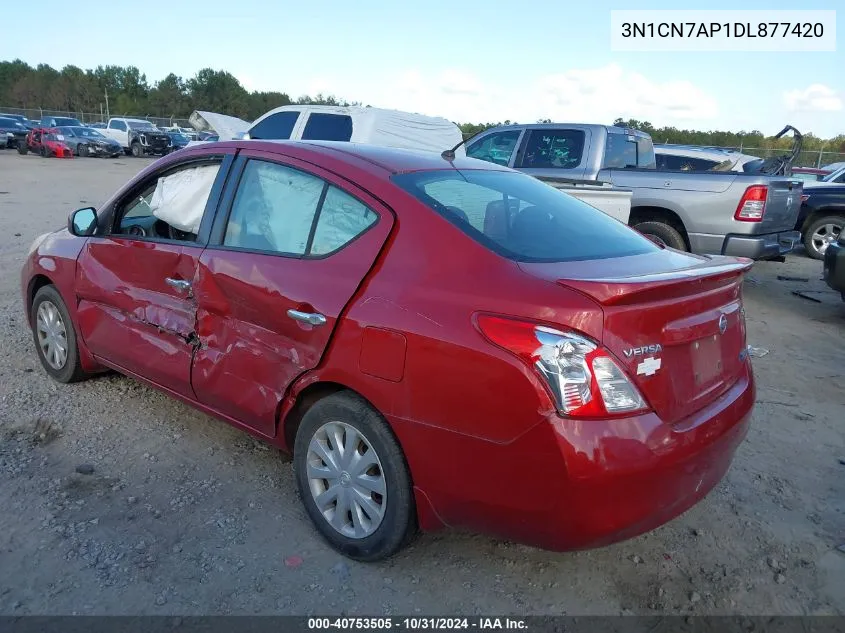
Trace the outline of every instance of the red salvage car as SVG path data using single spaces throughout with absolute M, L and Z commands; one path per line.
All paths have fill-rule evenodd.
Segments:
M 64 138 L 58 130 L 50 128 L 33 128 L 27 135 L 25 143 L 19 144 L 18 149 L 20 154 L 25 155 L 29 152 L 39 153 L 43 157 L 73 158 L 73 153 L 69 146 L 64 143 Z
M 599 546 L 650 531 L 695 505 L 723 478 L 749 426 L 756 391 L 746 341 L 741 285 L 749 260 L 691 255 L 658 246 L 625 225 L 530 176 L 478 160 L 339 143 L 246 141 L 206 144 L 169 155 L 147 168 L 99 208 L 72 212 L 66 229 L 38 238 L 22 270 L 22 293 L 37 352 L 46 372 L 59 382 L 70 383 L 108 368 L 127 374 L 292 453 L 296 480 L 307 512 L 323 537 L 340 552 L 357 560 L 374 561 L 398 551 L 417 531 L 459 526 L 558 551 Z

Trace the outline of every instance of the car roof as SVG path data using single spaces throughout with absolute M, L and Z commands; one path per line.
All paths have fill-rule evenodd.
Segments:
M 392 174 L 455 168 L 468 170 L 511 171 L 510 169 L 486 161 L 460 156 L 451 161 L 444 158 L 436 152 L 395 148 L 338 141 L 297 141 L 275 140 L 240 140 L 204 144 L 196 147 L 206 148 L 211 154 L 216 147 L 235 147 L 241 149 L 253 149 L 312 161 L 322 157 L 362 166 L 362 162 Z

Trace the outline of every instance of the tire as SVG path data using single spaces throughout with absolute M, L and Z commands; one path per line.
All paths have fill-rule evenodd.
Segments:
M 77 155 L 82 158 L 87 157 L 89 154 L 89 150 L 87 145 L 81 143 L 77 145 Z
M 813 259 L 820 260 L 824 258 L 824 254 L 829 243 L 828 236 L 832 236 L 834 243 L 841 234 L 845 226 L 845 217 L 838 215 L 828 215 L 826 216 L 821 216 L 812 222 L 803 233 L 803 241 L 808 255 Z
M 672 226 L 664 222 L 658 221 L 646 221 L 633 226 L 633 228 L 646 236 L 654 239 L 665 246 L 682 251 L 688 250 L 682 234 Z
M 33 338 L 39 360 L 50 377 L 61 383 L 70 383 L 80 381 L 87 376 L 81 366 L 75 331 L 65 304 L 58 290 L 51 284 L 39 289 L 35 295 L 30 310 Z M 57 347 L 48 345 L 52 334 L 52 340 L 64 340 L 66 352 L 63 364 L 60 353 L 54 355 L 49 352 Z
M 296 434 L 293 460 L 298 490 L 306 511 L 323 538 L 340 553 L 354 560 L 369 562 L 380 560 L 395 554 L 412 540 L 417 531 L 416 511 L 410 475 L 402 450 L 387 423 L 363 398 L 349 391 L 341 391 L 328 396 L 314 404 L 304 416 Z M 371 466 L 358 475 L 346 463 L 335 469 L 326 467 L 327 462 L 311 451 L 312 442 L 318 447 L 317 437 L 334 437 L 333 430 L 338 430 L 344 442 L 348 440 L 350 431 L 355 430 L 361 439 L 356 444 L 355 455 L 373 456 L 363 464 Z M 336 521 L 342 529 L 335 528 L 330 521 L 337 515 L 337 492 L 323 509 L 332 513 L 332 518 L 327 518 L 318 506 L 315 496 L 329 490 L 337 490 L 357 505 L 350 506 L 350 511 Z M 335 484 L 330 484 L 330 479 L 309 478 L 309 460 L 312 470 L 317 462 L 325 473 L 342 473 Z M 338 442 L 321 444 L 326 452 L 342 459 Z M 382 486 L 384 495 L 372 491 Z M 360 529 L 360 537 L 348 532 Z M 353 512 L 359 517 L 357 522 L 353 522 Z M 358 481 L 367 482 L 366 486 L 356 485 Z M 359 452 L 362 445 L 368 447 L 363 453 Z M 355 500 L 365 498 L 363 505 Z M 380 521 L 375 520 L 381 508 Z
M 145 153 L 142 145 L 138 142 L 133 142 L 130 148 L 131 153 L 133 157 L 143 157 Z
M 45 145 L 41 145 L 40 150 L 40 152 L 39 152 L 41 156 L 46 158 L 49 157 L 48 149 Z
M 17 150 L 20 155 L 27 155 L 29 151 L 29 149 L 26 143 L 18 143 Z

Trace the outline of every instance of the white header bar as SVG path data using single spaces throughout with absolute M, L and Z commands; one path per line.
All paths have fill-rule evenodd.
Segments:
M 836 10 L 611 10 L 611 48 L 613 52 L 634 51 L 649 52 L 672 51 L 677 52 L 690 51 L 805 52 L 836 52 Z

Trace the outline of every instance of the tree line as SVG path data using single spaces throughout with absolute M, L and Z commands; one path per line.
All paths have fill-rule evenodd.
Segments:
M 333 95 L 304 95 L 293 97 L 284 92 L 249 91 L 229 72 L 209 68 L 203 69 L 190 78 L 184 78 L 172 73 L 158 81 L 151 82 L 136 66 L 107 65 L 85 70 L 71 64 L 59 70 L 43 63 L 34 67 L 18 59 L 11 61 L 0 61 L 0 107 L 9 107 L 92 113 L 106 112 L 106 94 L 110 113 L 186 119 L 195 109 L 224 113 L 251 121 L 273 108 L 290 104 L 354 105 Z M 656 143 L 663 143 L 770 149 L 788 148 L 792 145 L 789 137 L 774 141 L 774 129 L 768 135 L 758 130 L 733 132 L 727 131 L 702 131 L 655 126 L 651 122 L 617 118 L 613 124 L 639 129 L 650 134 Z M 845 152 L 845 133 L 828 140 L 807 133 L 804 137 L 804 150 L 809 151 Z M 507 120 L 496 123 L 457 123 L 466 137 L 498 125 L 516 123 Z M 538 122 L 552 122 L 545 118 Z

